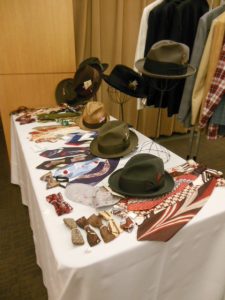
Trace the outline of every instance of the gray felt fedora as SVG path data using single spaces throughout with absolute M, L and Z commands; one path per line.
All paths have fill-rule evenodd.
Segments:
M 188 63 L 189 57 L 189 48 L 187 45 L 170 40 L 162 40 L 152 45 L 146 57 L 135 62 L 135 66 L 141 73 L 150 77 L 157 78 L 176 79 L 180 79 L 185 78 L 192 75 L 196 72 L 196 69 Z

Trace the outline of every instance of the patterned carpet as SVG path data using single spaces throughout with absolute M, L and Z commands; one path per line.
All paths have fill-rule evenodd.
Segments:
M 0 182 L 0 273 L 0 300 L 43 300 L 47 299 L 47 291 L 43 284 L 41 269 L 37 266 L 34 246 L 32 236 L 32 232 L 30 228 L 28 209 L 21 204 L 21 196 L 19 187 L 10 184 L 10 170 L 2 128 L 0 123 L 0 159 L 1 163 Z M 208 141 L 202 135 L 199 150 L 198 161 L 211 167 L 225 172 L 225 139 L 221 139 L 217 141 Z M 188 152 L 188 135 L 175 135 L 171 137 L 160 138 L 158 142 L 185 159 Z

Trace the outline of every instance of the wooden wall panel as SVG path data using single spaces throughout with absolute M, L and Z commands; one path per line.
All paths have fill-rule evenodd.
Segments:
M 40 74 L 32 75 L 0 75 L 0 88 L 1 110 L 1 116 L 3 123 L 4 132 L 7 145 L 8 152 L 10 155 L 10 112 L 16 109 L 20 106 L 34 107 L 55 106 L 57 105 L 55 98 L 55 88 L 59 81 L 65 78 L 73 77 L 73 73 L 69 73 L 67 74 L 46 74 L 38 75 Z
M 0 3 L 0 26 L 1 30 L 0 39 L 0 74 L 42 73 L 69 72 L 74 72 L 75 64 L 74 41 L 73 8 L 72 0 L 2 0 Z
M 75 72 L 75 50 L 74 33 L 73 10 L 73 0 L 8 0 L 6 1 L 0 1 L 0 26 L 1 30 L 0 39 L 0 109 L 8 151 L 10 155 L 10 120 L 9 113 L 20 106 L 36 107 L 56 105 L 55 96 L 55 89 L 58 82 L 64 78 L 73 77 Z

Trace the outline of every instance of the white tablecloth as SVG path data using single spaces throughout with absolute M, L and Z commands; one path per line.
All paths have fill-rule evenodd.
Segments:
M 48 292 L 49 299 L 60 300 L 114 300 L 118 299 L 127 300 L 220 300 L 224 298 L 225 289 L 225 188 L 216 188 L 207 203 L 193 219 L 168 242 L 136 241 L 136 230 L 131 233 L 123 233 L 115 240 L 107 244 L 102 241 L 99 245 L 90 248 L 86 242 L 84 246 L 74 246 L 70 239 L 70 231 L 63 223 L 63 217 L 71 217 L 77 219 L 82 216 L 88 217 L 97 211 L 90 207 L 75 203 L 64 197 L 67 202 L 74 208 L 70 214 L 59 216 L 55 213 L 54 207 L 45 200 L 46 195 L 62 191 L 61 187 L 46 191 L 46 182 L 40 181 L 40 177 L 47 172 L 34 168 L 46 159 L 38 155 L 34 143 L 28 140 L 28 134 L 36 124 L 20 125 L 12 119 L 11 128 L 12 153 L 11 158 L 11 182 L 20 185 L 23 204 L 28 206 L 31 226 L 36 250 L 37 262 L 43 273 L 43 280 Z M 165 165 L 166 169 L 184 162 L 181 158 L 170 152 L 170 159 Z M 52 149 L 62 146 L 62 141 L 52 144 L 46 142 L 40 146 Z M 139 146 L 148 139 L 139 133 Z M 126 159 L 122 159 L 118 168 L 125 163 Z

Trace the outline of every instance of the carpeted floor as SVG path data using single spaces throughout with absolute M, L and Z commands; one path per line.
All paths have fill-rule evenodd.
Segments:
M 205 165 L 210 168 L 222 171 L 225 175 L 225 138 L 221 138 L 217 140 L 211 141 L 213 140 L 207 140 L 206 136 L 202 133 L 198 149 L 197 162 Z M 162 137 L 158 140 L 160 144 L 164 146 L 168 149 L 180 156 L 186 159 L 189 151 L 189 134 L 177 134 L 170 137 Z M 195 154 L 195 145 L 193 143 L 192 154 Z M 194 142 L 197 140 L 195 138 Z
M 30 227 L 28 209 L 22 204 L 21 199 L 20 189 L 18 186 L 10 184 L 10 170 L 2 127 L 0 126 L 0 188 L 0 300 L 43 300 L 47 299 L 47 292 L 42 281 L 42 274 L 41 269 L 37 266 L 34 246 L 32 236 L 32 232 Z
M 0 180 L 0 271 L 0 300 L 43 300 L 47 299 L 47 293 L 42 281 L 42 274 L 40 268 L 37 266 L 34 246 L 32 236 L 32 232 L 30 228 L 28 209 L 21 204 L 21 196 L 19 187 L 10 184 L 10 171 L 3 132 L 2 128 L 0 123 L 0 159 L 1 163 Z M 202 136 L 199 149 L 198 161 L 218 170 L 225 172 L 225 139 L 221 139 L 216 141 L 207 141 L 204 135 Z M 164 137 L 159 139 L 160 144 L 184 158 L 186 158 L 188 151 L 188 135 L 175 135 L 171 137 Z

